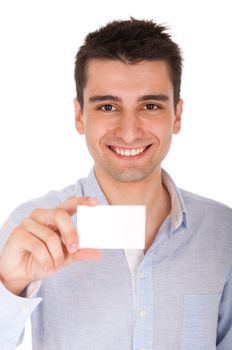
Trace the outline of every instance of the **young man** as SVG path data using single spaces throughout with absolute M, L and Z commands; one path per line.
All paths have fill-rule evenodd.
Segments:
M 180 131 L 183 102 L 180 98 L 180 90 L 182 59 L 178 46 L 172 41 L 165 28 L 150 21 L 130 20 L 126 21 L 115 21 L 88 35 L 76 58 L 75 75 L 77 94 L 75 101 L 76 127 L 79 133 L 85 135 L 88 148 L 94 160 L 94 167 L 89 176 L 59 192 L 49 192 L 46 196 L 22 205 L 13 212 L 2 230 L 0 268 L 0 349 L 14 349 L 20 340 L 26 319 L 32 314 L 32 331 L 33 349 L 45 350 L 63 349 L 114 350 L 118 349 L 191 350 L 232 349 L 232 220 L 231 209 L 219 203 L 178 189 L 169 175 L 160 166 L 171 145 L 172 136 Z M 78 237 L 74 223 L 76 207 L 83 205 L 141 204 L 146 206 L 146 245 L 144 250 L 110 250 L 78 249 Z

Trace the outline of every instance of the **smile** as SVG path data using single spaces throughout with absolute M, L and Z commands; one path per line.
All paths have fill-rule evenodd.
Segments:
M 137 148 L 124 148 L 116 146 L 108 146 L 113 152 L 120 156 L 127 157 L 135 157 L 140 155 L 144 153 L 151 145 L 148 145 L 148 146 Z

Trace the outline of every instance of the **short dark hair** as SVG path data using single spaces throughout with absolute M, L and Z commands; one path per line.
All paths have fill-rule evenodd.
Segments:
M 176 43 L 172 41 L 171 37 L 167 32 L 167 27 L 155 23 L 151 20 L 138 20 L 131 17 L 130 20 L 112 21 L 99 29 L 87 35 L 83 44 L 79 49 L 75 58 L 75 78 L 77 98 L 82 108 L 84 103 L 83 98 L 83 92 L 86 82 L 86 70 L 87 64 L 90 59 L 102 59 L 119 60 L 128 64 L 134 64 L 143 60 L 164 60 L 168 65 L 171 80 L 173 85 L 174 93 L 174 101 L 175 109 L 180 96 L 180 92 L 182 68 L 182 56 L 180 48 Z

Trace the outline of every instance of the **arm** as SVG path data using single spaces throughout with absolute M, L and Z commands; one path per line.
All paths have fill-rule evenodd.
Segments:
M 30 287 L 25 290 L 23 297 L 17 296 L 11 293 L 3 284 L 0 279 L 0 350 L 9 350 L 14 349 L 22 342 L 23 338 L 24 329 L 26 320 L 28 319 L 33 311 L 41 301 L 41 298 L 36 298 L 36 294 L 38 291 L 41 283 L 36 281 L 35 285 L 31 284 Z M 2 227 L 0 233 L 0 254 L 5 244 L 11 233 L 17 224 L 13 220 L 11 216 L 5 223 Z
M 14 295 L 7 290 L 0 281 L 0 350 L 11 350 L 15 349 L 18 344 L 19 346 L 19 339 L 24 330 L 25 324 L 27 320 L 31 314 L 37 306 L 43 299 L 34 297 L 30 298 L 26 298 Z
M 28 218 L 24 219 L 15 227 L 11 219 L 4 226 L 0 236 L 0 245 L 1 249 L 0 262 L 0 350 L 7 350 L 15 349 L 22 337 L 24 326 L 26 321 L 33 311 L 41 301 L 41 298 L 27 298 L 27 294 L 33 282 L 41 280 L 64 266 L 75 261 L 80 260 L 98 259 L 100 256 L 100 252 L 93 249 L 84 249 L 78 250 L 78 237 L 75 226 L 70 218 L 76 211 L 77 205 L 83 204 L 90 205 L 96 205 L 88 198 L 80 198 L 74 197 L 61 204 L 59 207 L 52 209 L 37 209 L 33 210 Z M 75 241 L 75 251 L 73 251 L 72 245 Z

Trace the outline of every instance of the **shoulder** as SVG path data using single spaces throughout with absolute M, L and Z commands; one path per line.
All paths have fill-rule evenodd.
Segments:
M 54 208 L 64 201 L 71 197 L 76 196 L 83 196 L 83 190 L 82 179 L 76 182 L 76 184 L 69 185 L 62 189 L 57 191 L 50 191 L 45 195 L 25 202 L 15 208 L 1 228 L 0 231 L 0 253 L 7 239 L 12 231 L 24 218 L 28 217 L 33 210 L 37 208 Z
M 229 211 L 231 214 L 232 212 L 232 208 L 231 208 L 225 204 L 224 204 L 220 202 L 203 196 L 187 191 L 183 189 L 179 189 L 180 192 L 186 203 L 191 204 L 199 207 L 200 206 L 206 206 L 216 210 L 222 210 Z
M 14 211 L 11 213 L 10 218 L 16 223 L 20 222 L 23 218 L 28 216 L 31 212 L 33 210 L 37 208 L 54 208 L 64 201 L 71 197 L 76 196 L 82 196 L 83 194 L 81 180 L 79 180 L 74 184 L 69 185 L 60 190 L 53 190 L 49 192 L 43 196 L 29 200 L 16 207 Z
M 214 224 L 216 228 L 217 227 L 226 228 L 230 231 L 232 236 L 232 208 L 222 203 L 212 199 L 198 195 L 182 189 L 179 190 L 181 194 L 186 208 L 187 214 L 190 220 L 191 221 L 206 222 L 208 226 L 212 227 Z

